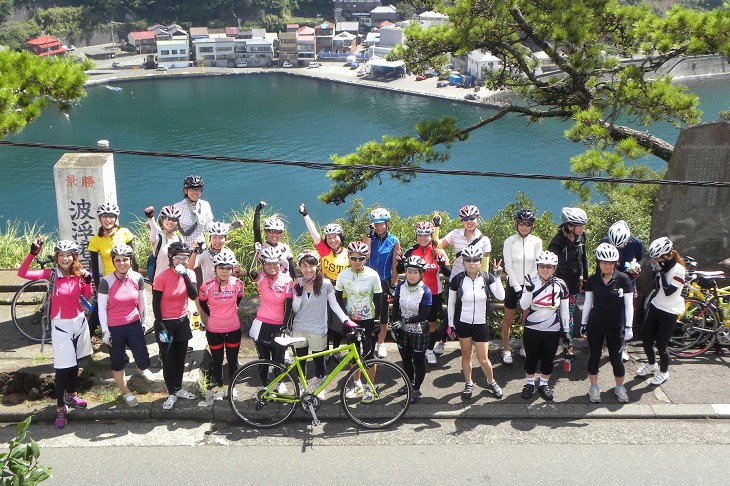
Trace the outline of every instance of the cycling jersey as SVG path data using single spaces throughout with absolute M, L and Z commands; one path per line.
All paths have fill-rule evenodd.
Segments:
M 346 295 L 346 307 L 345 311 L 350 315 L 351 319 L 358 321 L 367 320 L 371 320 L 375 318 L 375 309 L 373 301 L 374 298 L 379 298 L 382 291 L 380 278 L 376 271 L 368 267 L 363 267 L 361 271 L 356 273 L 352 271 L 351 266 L 341 271 L 336 281 L 335 290 L 344 292 Z
M 133 234 L 126 228 L 116 228 L 113 234 L 102 236 L 95 235 L 89 240 L 88 247 L 88 251 L 97 253 L 101 257 L 103 266 L 102 271 L 103 276 L 108 275 L 114 271 L 113 262 L 111 256 L 111 250 L 115 245 L 128 244 L 134 238 Z
M 403 271 L 402 267 L 405 260 L 411 256 L 417 256 L 423 258 L 426 263 L 423 275 L 423 281 L 428 287 L 433 295 L 441 294 L 443 290 L 443 286 L 440 277 L 440 267 L 438 263 L 439 258 L 443 261 L 445 265 L 449 264 L 448 255 L 441 249 L 435 249 L 430 245 L 423 247 L 417 244 L 407 250 L 397 268 L 399 272 Z
M 152 279 L 152 282 L 164 271 L 169 267 L 168 247 L 170 243 L 182 240 L 179 234 L 175 232 L 172 237 L 167 237 L 165 231 L 161 230 L 154 221 L 150 220 L 150 240 L 153 252 L 157 251 L 158 245 L 158 240 L 161 239 L 159 250 L 156 254 L 156 259 L 155 274 Z
M 238 312 L 238 299 L 243 298 L 244 288 L 243 283 L 236 277 L 230 276 L 225 285 L 221 286 L 215 277 L 207 280 L 201 285 L 200 289 L 199 298 L 201 302 L 206 302 L 210 311 L 207 328 L 210 332 L 219 333 L 226 333 L 238 330 L 241 328 Z
M 686 269 L 674 260 L 666 261 L 660 272 L 655 272 L 654 276 L 655 280 L 660 279 L 657 286 L 655 282 L 655 288 L 659 287 L 657 293 L 651 302 L 654 307 L 669 314 L 680 315 L 684 313 L 685 309 L 684 299 L 681 293 L 681 288 L 684 286 Z M 662 280 L 662 275 L 669 286 L 678 288 L 668 296 L 664 290 Z
M 187 315 L 188 309 L 188 295 L 186 285 L 183 277 L 172 268 L 168 268 L 156 279 L 153 285 L 153 291 L 162 291 L 162 297 L 160 301 L 160 310 L 162 319 L 178 319 Z M 194 272 L 188 272 L 187 274 L 194 285 L 196 278 Z
M 314 291 L 308 293 L 304 290 L 302 296 L 294 296 L 293 304 L 292 308 L 295 313 L 292 326 L 293 331 L 316 334 L 327 334 L 327 311 L 328 305 L 341 321 L 347 320 L 347 316 L 340 307 L 335 296 L 334 286 L 329 279 L 323 279 L 322 287 L 319 295 L 315 295 Z M 299 282 L 301 285 L 301 278 Z
M 395 319 L 400 318 L 403 322 L 403 327 L 406 332 L 413 332 L 413 326 L 409 329 L 407 325 L 426 322 L 432 301 L 432 293 L 426 284 L 422 280 L 417 284 L 412 286 L 404 281 L 399 283 L 396 289 L 393 308 L 393 314 Z M 428 308 L 422 307 L 423 306 L 428 306 Z
M 585 232 L 581 235 L 576 235 L 574 240 L 569 239 L 560 228 L 558 232 L 552 239 L 548 247 L 548 251 L 550 251 L 558 256 L 558 263 L 555 273 L 555 277 L 562 279 L 568 286 L 570 294 L 578 294 L 580 290 L 581 278 L 588 279 L 588 269 L 585 245 L 586 239 Z
M 340 272 L 349 265 L 349 255 L 347 250 L 343 247 L 339 253 L 335 253 L 326 243 L 325 240 L 320 240 L 320 242 L 315 246 L 321 258 L 321 267 L 323 275 L 335 283 Z
M 370 255 L 365 265 L 376 271 L 382 281 L 390 280 L 392 276 L 392 269 L 394 252 L 399 239 L 391 233 L 387 232 L 384 239 L 374 234 L 371 238 Z
M 627 274 L 633 282 L 638 276 L 627 272 L 625 265 L 635 259 L 640 264 L 644 256 L 643 245 L 640 240 L 632 236 L 631 236 L 627 244 L 623 248 L 618 249 L 619 253 L 618 268 L 621 271 Z M 603 243 L 610 243 L 609 238 L 605 237 L 599 242 Z
M 504 300 L 504 288 L 499 280 L 491 274 L 480 271 L 473 279 L 463 272 L 453 277 L 449 284 L 448 314 L 450 326 L 455 326 L 457 321 L 467 324 L 487 324 L 487 312 L 491 306 L 489 302 L 490 293 L 500 300 Z
M 518 232 L 505 240 L 503 246 L 503 258 L 505 271 L 508 277 L 508 283 L 517 293 L 521 290 L 524 283 L 524 275 L 537 275 L 536 259 L 542 248 L 542 240 L 537 236 L 530 234 L 523 238 Z
M 520 300 L 521 309 L 530 309 L 525 324 L 525 328 L 541 331 L 560 331 L 562 322 L 562 330 L 567 333 L 569 329 L 569 315 L 568 288 L 564 281 L 559 278 L 552 278 L 547 284 L 543 283 L 538 275 L 533 275 L 530 280 L 536 288 L 531 292 L 524 291 Z
M 461 228 L 450 231 L 443 239 L 453 247 L 455 255 L 459 255 L 454 260 L 452 268 L 451 279 L 460 273 L 465 271 L 463 260 L 460 254 L 463 249 L 471 243 L 478 239 L 474 246 L 480 247 L 485 255 L 491 253 L 491 243 L 488 237 L 482 234 L 479 229 L 475 229 L 473 235 L 468 239 L 464 236 L 465 228 Z
M 259 289 L 260 303 L 257 313 L 256 318 L 264 323 L 276 325 L 284 325 L 285 309 L 286 298 L 293 298 L 293 283 L 288 273 L 280 272 L 272 279 L 262 271 L 258 275 L 255 281 Z
M 180 210 L 181 214 L 179 221 L 178 226 L 182 235 L 182 240 L 190 246 L 194 241 L 198 242 L 203 240 L 204 231 L 210 229 L 214 219 L 211 207 L 208 202 L 201 199 L 194 203 L 187 198 L 174 204 L 174 207 Z
M 587 318 L 583 317 L 582 322 L 606 328 L 616 328 L 623 329 L 625 325 L 626 313 L 626 296 L 632 297 L 628 304 L 633 312 L 633 286 L 628 276 L 616 269 L 606 284 L 598 271 L 589 277 L 585 285 L 586 303 L 589 302 L 588 292 L 593 293 L 590 297 L 590 308 L 586 309 L 584 304 L 584 314 L 588 313 Z
M 130 269 L 121 279 L 114 272 L 101 279 L 98 289 L 99 315 L 102 328 L 125 325 L 140 320 L 143 324 L 145 320 L 146 302 L 144 291 L 145 285 L 143 277 L 138 273 Z

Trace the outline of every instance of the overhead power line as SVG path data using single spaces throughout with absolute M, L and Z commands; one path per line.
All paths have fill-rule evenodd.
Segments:
M 434 174 L 448 176 L 465 176 L 568 181 L 608 183 L 639 184 L 648 184 L 724 188 L 730 187 L 730 182 L 714 181 L 668 180 L 565 175 L 484 171 L 441 169 L 426 167 L 366 165 L 342 165 L 331 162 L 321 162 L 242 157 L 188 153 L 139 150 L 116 148 L 105 148 L 94 146 L 82 146 L 32 142 L 0 140 L 0 145 L 42 149 L 61 150 L 68 152 L 109 153 L 148 157 L 187 159 L 227 162 L 289 166 L 319 170 L 368 170 L 388 172 L 405 172 L 423 174 Z

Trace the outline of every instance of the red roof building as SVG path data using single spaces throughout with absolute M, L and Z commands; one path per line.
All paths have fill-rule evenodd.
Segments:
M 63 55 L 69 50 L 62 45 L 61 41 L 51 36 L 43 35 L 27 41 L 24 45 L 28 51 L 41 57 Z

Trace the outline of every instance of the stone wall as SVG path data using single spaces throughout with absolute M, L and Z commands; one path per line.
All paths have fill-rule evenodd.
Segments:
M 656 72 L 659 75 L 669 74 L 676 79 L 699 76 L 697 77 L 730 74 L 730 65 L 725 57 L 716 55 L 708 55 L 706 56 L 693 56 L 681 58 L 672 63 L 666 65 Z
M 698 261 L 698 268 L 702 270 L 730 270 L 730 188 L 695 187 L 685 186 L 662 186 L 659 191 L 653 213 L 651 239 L 668 235 L 681 255 L 690 255 Z M 683 129 L 680 133 L 665 178 L 669 180 L 730 181 L 730 121 L 718 121 L 698 125 Z

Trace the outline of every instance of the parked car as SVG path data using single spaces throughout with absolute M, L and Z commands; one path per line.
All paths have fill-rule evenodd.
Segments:
M 69 51 L 75 51 L 77 49 L 75 45 L 70 45 L 68 48 Z
M 237 63 L 236 64 L 236 68 L 247 68 L 248 66 L 248 65 L 247 61 L 241 61 Z
M 472 93 L 469 93 L 464 96 L 465 101 L 466 100 L 477 100 L 479 99 L 478 96 Z
M 282 65 L 283 68 L 292 68 L 294 67 L 293 64 L 287 61 L 285 61 Z
M 119 62 L 115 61 L 112 64 L 112 68 L 120 68 L 121 66 L 121 64 Z
M 416 81 L 422 81 L 428 78 L 424 75 L 417 75 L 415 78 Z
M 442 88 L 448 86 L 449 83 L 446 81 L 438 81 L 436 84 L 437 88 Z
M 360 65 L 361 64 L 357 61 L 354 62 L 350 64 L 350 69 L 353 70 L 357 69 Z
M 168 71 L 168 68 L 165 66 L 164 66 L 160 65 L 162 66 L 157 66 L 156 70 L 158 71 L 162 71 L 164 72 Z
M 320 63 L 319 63 L 316 61 L 312 61 L 308 63 L 308 68 L 316 68 L 320 67 Z

